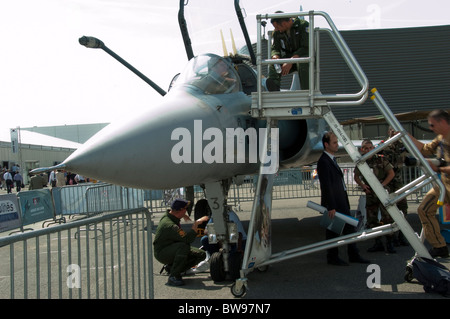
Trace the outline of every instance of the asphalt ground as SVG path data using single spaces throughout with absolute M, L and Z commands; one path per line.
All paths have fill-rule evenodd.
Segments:
M 367 265 L 350 263 L 349 266 L 334 266 L 326 264 L 326 251 L 316 252 L 270 265 L 265 273 L 255 270 L 247 275 L 248 287 L 245 295 L 241 298 L 234 297 L 231 292 L 232 281 L 215 283 L 207 272 L 183 277 L 186 284 L 180 287 L 166 286 L 168 276 L 159 273 L 162 265 L 154 260 L 154 295 L 156 299 L 171 299 L 183 304 L 187 300 L 226 299 L 242 300 L 265 299 L 283 300 L 291 299 L 447 299 L 438 294 L 425 293 L 421 284 L 414 278 L 410 283 L 404 280 L 407 264 L 414 255 L 414 250 L 409 246 L 396 247 L 396 253 L 390 254 L 383 252 L 368 253 L 367 249 L 373 245 L 374 239 L 356 243 L 362 256 L 370 260 L 372 264 L 378 265 L 380 272 L 380 288 L 368 288 L 367 282 L 370 275 L 374 273 Z M 305 206 L 309 199 L 320 204 L 320 198 L 277 200 L 273 202 L 272 219 L 272 254 L 324 240 L 325 230 L 320 225 L 321 214 Z M 421 226 L 416 212 L 419 203 L 409 202 L 409 211 L 407 219 L 415 231 L 420 234 Z M 248 228 L 252 203 L 244 203 L 237 213 L 247 230 Z M 450 269 L 450 258 L 437 258 L 439 262 Z M 347 260 L 346 248 L 342 245 L 339 249 L 341 258 Z M 352 208 L 357 206 L 358 197 L 350 197 Z M 154 215 L 155 228 L 161 215 Z M 185 223 L 183 227 L 190 228 L 190 223 Z M 197 240 L 193 245 L 199 247 Z

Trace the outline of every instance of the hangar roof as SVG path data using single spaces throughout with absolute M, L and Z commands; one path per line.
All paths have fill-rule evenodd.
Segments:
M 58 147 L 63 148 L 76 149 L 82 145 L 82 144 L 62 139 L 42 134 L 28 131 L 24 130 L 20 130 L 20 143 L 23 144 L 42 146 L 51 147 Z M 6 128 L 0 128 L 0 142 L 10 143 L 11 141 L 10 129 Z

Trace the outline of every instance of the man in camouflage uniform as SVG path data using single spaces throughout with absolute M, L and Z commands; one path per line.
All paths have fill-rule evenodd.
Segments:
M 169 278 L 167 284 L 173 286 L 179 286 L 184 285 L 181 275 L 185 271 L 190 269 L 205 259 L 206 255 L 205 251 L 194 247 L 189 246 L 197 236 L 197 229 L 198 225 L 208 220 L 209 216 L 205 216 L 195 221 L 190 231 L 186 232 L 181 228 L 180 223 L 181 217 L 186 220 L 190 220 L 186 213 L 189 202 L 183 199 L 175 199 L 171 206 L 171 210 L 162 217 L 159 223 L 155 234 L 155 238 L 153 243 L 154 247 L 154 255 L 157 260 L 163 264 L 167 265 L 165 269 L 169 271 Z
M 273 36 L 273 42 L 271 54 L 272 59 L 280 59 L 308 57 L 309 53 L 309 23 L 303 19 L 295 18 L 278 18 L 270 20 L 275 29 Z M 281 67 L 281 72 L 277 72 L 274 65 L 270 65 L 269 70 L 269 75 L 266 84 L 269 91 L 279 91 L 280 89 L 281 77 L 289 74 L 295 71 L 299 71 L 299 76 L 301 84 L 301 89 L 305 90 L 309 89 L 309 64 L 305 63 L 300 64 L 284 63 Z M 282 11 L 278 11 L 275 13 L 283 13 Z
M 367 227 L 371 228 L 394 222 L 391 217 L 376 195 L 371 189 L 371 188 L 362 176 L 358 168 L 356 168 L 354 174 L 355 181 L 363 190 L 366 194 L 366 207 Z M 372 170 L 375 176 L 386 190 L 389 191 L 389 185 L 394 177 L 395 174 L 392 166 L 382 155 L 376 154 L 366 161 L 367 163 Z M 361 145 L 361 151 L 363 155 L 374 149 L 373 143 L 369 139 L 365 139 Z M 375 245 L 367 250 L 369 252 L 383 251 L 385 250 L 380 238 L 376 238 Z M 386 235 L 386 248 L 387 252 L 392 253 L 396 252 L 393 247 L 393 235 Z M 381 212 L 381 220 L 378 219 L 378 215 L 379 209 Z
M 391 144 L 383 150 L 383 154 L 386 159 L 392 164 L 394 170 L 395 176 L 391 182 L 389 186 L 391 192 L 395 192 L 404 186 L 403 179 L 403 168 L 405 160 L 407 153 L 405 147 L 401 141 Z M 408 246 L 408 243 L 401 231 L 398 231 L 394 236 L 394 246 Z M 398 208 L 404 215 L 406 218 L 408 207 L 407 200 L 408 199 L 404 198 L 396 204 Z M 391 127 L 389 127 L 388 132 L 388 138 L 392 138 L 395 134 L 395 130 Z

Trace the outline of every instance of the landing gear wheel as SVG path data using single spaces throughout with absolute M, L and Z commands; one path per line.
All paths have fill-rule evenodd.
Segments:
M 233 295 L 234 296 L 239 298 L 243 297 L 246 293 L 246 286 L 244 284 L 240 285 L 242 287 L 238 288 L 236 287 L 238 286 L 235 281 L 231 287 L 231 292 Z
M 269 268 L 269 265 L 264 265 L 266 266 L 262 266 L 255 268 L 260 272 L 267 272 Z
M 221 252 L 216 252 L 211 255 L 210 262 L 210 275 L 214 282 L 221 282 L 225 280 L 226 279 L 226 275 L 224 267 L 223 256 Z

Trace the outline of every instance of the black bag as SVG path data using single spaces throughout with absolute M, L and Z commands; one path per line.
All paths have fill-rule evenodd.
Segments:
M 412 262 L 412 274 L 424 287 L 425 292 L 429 293 L 433 292 L 438 293 L 446 297 L 450 297 L 450 271 L 443 265 L 434 260 L 426 258 L 422 258 L 416 257 Z

